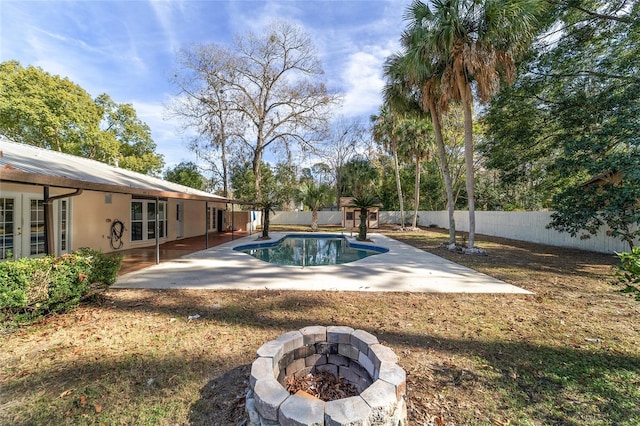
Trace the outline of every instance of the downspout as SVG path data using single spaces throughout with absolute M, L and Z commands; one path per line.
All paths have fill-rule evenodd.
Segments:
M 50 255 L 55 253 L 53 233 L 54 229 L 53 218 L 53 201 L 60 199 L 73 197 L 82 194 L 83 190 L 81 189 L 76 189 L 75 192 L 69 194 L 65 194 L 49 197 L 49 187 L 44 185 L 43 194 L 45 229 L 45 254 Z

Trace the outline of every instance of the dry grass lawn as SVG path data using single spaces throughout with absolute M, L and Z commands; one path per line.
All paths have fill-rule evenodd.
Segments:
M 610 285 L 614 256 L 535 245 L 479 235 L 477 244 L 488 251 L 489 257 L 455 255 L 439 247 L 446 235 L 437 229 L 402 233 L 387 230 L 388 235 L 534 292 L 531 296 L 516 295 L 434 294 L 324 292 L 246 291 L 178 291 L 110 290 L 71 313 L 53 316 L 37 324 L 0 334 L 0 425 L 238 425 L 242 423 L 244 395 L 250 364 L 259 345 L 285 332 L 311 325 L 345 325 L 371 332 L 395 351 L 408 375 L 408 414 L 410 425 L 639 425 L 640 417 L 640 304 Z

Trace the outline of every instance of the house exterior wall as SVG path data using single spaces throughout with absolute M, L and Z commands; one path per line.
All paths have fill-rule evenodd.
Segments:
M 187 238 L 205 234 L 206 230 L 206 226 L 205 222 L 206 212 L 205 202 L 200 202 L 189 200 L 182 200 L 184 207 L 184 221 L 183 238 Z M 177 229 L 175 218 L 175 203 L 173 209 L 169 208 L 169 216 L 175 220 L 170 220 L 170 225 L 172 221 L 174 224 L 173 234 L 169 231 L 170 235 L 176 235 Z M 177 203 L 178 200 L 173 200 Z
M 80 195 L 64 198 L 67 202 L 69 211 L 68 238 L 68 252 L 83 247 L 90 247 L 106 253 L 138 247 L 146 247 L 155 244 L 155 240 L 131 241 L 131 204 L 133 197 L 129 194 L 121 194 L 92 191 L 83 191 Z M 17 249 L 14 257 L 28 257 L 28 238 L 25 233 L 29 232 L 30 214 L 28 210 L 29 200 L 44 200 L 44 191 L 42 186 L 1 182 L 0 187 L 0 198 L 10 198 L 15 200 L 16 217 L 14 219 L 13 239 L 15 244 L 22 240 L 21 233 L 26 235 L 19 253 Z M 183 206 L 182 238 L 204 235 L 205 229 L 206 205 L 205 201 L 168 199 L 166 212 L 167 232 L 165 237 L 159 239 L 161 243 L 178 239 L 177 206 L 180 202 Z M 122 236 L 122 246 L 115 251 L 111 246 L 111 226 L 117 219 L 124 224 L 125 230 Z M 59 208 L 61 201 L 56 199 L 53 203 L 54 235 L 56 254 L 59 254 Z M 67 188 L 50 188 L 50 196 L 69 194 L 75 190 Z M 221 211 L 226 208 L 224 203 L 208 202 L 209 206 Z
M 71 246 L 73 250 L 83 247 L 90 247 L 105 252 L 114 251 L 110 246 L 110 230 L 112 221 L 117 219 L 125 223 L 125 230 L 130 229 L 127 225 L 130 213 L 130 196 L 122 194 L 108 194 L 97 192 L 85 191 L 80 195 L 72 198 L 71 233 Z M 123 249 L 131 248 L 126 230 L 123 236 Z M 111 203 L 106 200 L 110 195 Z

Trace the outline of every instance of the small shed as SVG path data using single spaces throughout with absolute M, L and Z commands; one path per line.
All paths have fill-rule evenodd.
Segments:
M 353 197 L 341 197 L 339 204 L 342 214 L 342 228 L 357 228 L 360 224 L 360 213 L 359 209 L 353 206 Z M 368 208 L 367 227 L 371 229 L 379 228 L 379 206 Z

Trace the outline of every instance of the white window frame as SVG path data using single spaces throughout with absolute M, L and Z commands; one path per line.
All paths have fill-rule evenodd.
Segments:
M 217 231 L 217 217 L 218 211 L 217 207 L 213 206 L 207 206 L 207 229 L 210 231 Z
M 137 243 L 142 242 L 155 241 L 155 215 L 153 212 L 153 217 L 149 217 L 150 211 L 149 206 L 152 205 L 155 210 L 156 200 L 142 199 L 134 199 L 131 200 L 130 207 L 130 239 L 131 243 Z M 160 223 L 159 230 L 159 239 L 162 240 L 167 238 L 168 228 L 168 222 L 167 217 L 168 205 L 167 201 L 162 200 L 158 202 L 158 218 Z M 138 203 L 142 205 L 141 218 L 134 218 L 133 206 Z M 134 224 L 139 224 L 141 224 L 141 238 L 134 239 Z M 148 228 L 151 224 L 154 228 Z

